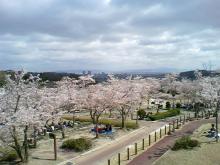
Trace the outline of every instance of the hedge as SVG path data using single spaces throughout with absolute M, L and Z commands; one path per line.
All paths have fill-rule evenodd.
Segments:
M 176 116 L 180 114 L 180 110 L 178 109 L 173 109 L 169 110 L 165 112 L 159 112 L 155 114 L 149 116 L 149 118 L 153 121 L 163 119 L 169 117 Z
M 17 159 L 17 155 L 15 151 L 13 149 L 5 148 L 0 147 L 0 162 L 7 161 L 13 161 Z
M 192 139 L 188 136 L 184 136 L 179 139 L 177 139 L 173 147 L 172 146 L 172 150 L 177 151 L 175 150 L 186 149 L 191 149 L 200 145 L 198 140 Z
M 146 113 L 144 109 L 139 109 L 137 112 L 137 114 L 139 118 L 139 119 L 143 120 L 146 116 Z
M 92 147 L 92 143 L 91 140 L 84 138 L 80 138 L 76 139 L 71 139 L 65 140 L 62 144 L 61 148 L 66 149 L 75 150 L 73 151 L 79 152 L 90 149 Z
M 100 125 L 101 124 L 107 125 L 105 124 L 110 124 L 115 127 L 121 127 L 121 120 L 116 119 L 112 119 L 102 118 L 99 121 Z M 126 128 L 134 129 L 138 128 L 138 124 L 137 126 L 136 121 L 132 120 L 129 120 L 125 122 L 126 126 Z M 81 122 L 92 122 L 92 120 L 90 116 L 82 116 L 80 117 L 75 117 L 75 120 Z M 61 117 L 66 120 L 73 120 L 73 117 L 71 115 L 68 115 Z

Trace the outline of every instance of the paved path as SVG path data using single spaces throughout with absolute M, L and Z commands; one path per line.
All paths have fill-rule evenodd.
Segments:
M 156 130 L 166 124 L 168 123 L 163 122 L 146 122 L 145 120 L 145 125 L 139 129 L 132 132 L 127 135 L 124 136 L 100 147 L 99 149 L 95 149 L 95 151 L 90 151 L 82 155 L 75 158 L 71 159 L 59 164 L 60 165 L 62 164 L 63 165 L 67 162 L 72 162 L 78 165 L 103 165 L 107 164 L 107 160 L 117 153 L 121 150 L 123 149 L 124 150 L 126 146 L 133 144 L 135 143 L 133 142 L 139 141 L 145 137 L 147 137 L 149 133 L 150 133 Z
M 151 165 L 154 161 L 158 159 L 166 152 L 167 152 L 174 143 L 176 139 L 185 135 L 190 135 L 199 127 L 203 124 L 214 122 L 214 119 L 200 119 L 202 120 L 198 120 L 192 121 L 183 126 L 180 130 L 176 130 L 176 132 L 171 135 L 165 137 L 161 140 L 155 144 L 150 148 L 144 152 L 140 155 L 135 158 L 130 162 L 129 161 L 128 165 Z

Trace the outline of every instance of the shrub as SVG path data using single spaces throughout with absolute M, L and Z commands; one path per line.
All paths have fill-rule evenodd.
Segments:
M 121 127 L 121 120 L 111 119 L 100 119 L 99 123 L 102 124 L 107 125 L 105 124 L 109 124 L 115 127 Z M 134 120 L 128 120 L 126 121 L 125 122 L 126 128 L 134 129 L 138 128 L 138 126 Z
M 109 124 L 115 127 L 121 127 L 121 120 L 115 119 L 113 119 L 101 118 L 99 121 L 100 124 L 105 124 L 103 125 Z M 136 121 L 132 120 L 128 120 L 124 123 L 126 124 L 126 128 L 134 129 L 138 128 L 138 124 L 137 126 Z M 76 117 L 75 119 L 76 121 L 85 122 L 92 122 L 92 118 L 91 120 L 90 116 L 82 116 L 80 117 Z M 70 115 L 66 116 L 64 116 L 61 118 L 68 120 L 72 120 L 72 116 Z
M 163 105 L 158 105 L 158 108 L 161 109 L 163 108 Z
M 176 103 L 176 108 L 181 108 L 181 104 L 180 103 Z
M 137 112 L 137 114 L 140 120 L 141 118 L 143 121 L 144 117 L 145 119 L 146 113 L 144 109 L 139 109 Z
M 166 102 L 166 109 L 170 109 L 171 107 L 171 106 L 170 102 Z
M 163 119 L 169 117 L 175 116 L 180 114 L 180 110 L 178 109 L 171 109 L 173 110 L 169 110 L 165 112 L 159 112 L 153 115 L 150 115 L 149 118 L 153 121 Z
M 77 139 L 71 139 L 65 140 L 62 144 L 61 148 L 65 149 L 76 150 L 74 151 L 79 152 L 90 149 L 92 145 L 92 144 L 91 140 L 84 138 L 81 138 Z
M 216 117 L 217 116 L 217 112 L 216 111 L 213 113 L 213 117 Z
M 2 71 L 0 71 L 0 88 L 4 86 L 4 84 L 5 86 L 7 82 L 6 79 L 6 74 Z
M 172 146 L 172 150 L 187 149 L 188 145 L 188 140 L 189 142 L 190 138 L 189 136 L 185 136 L 181 138 L 176 140 L 176 141 L 173 147 Z
M 199 141 L 197 140 L 192 139 L 188 136 L 184 136 L 181 138 L 176 140 L 176 141 L 173 147 L 172 146 L 172 150 L 177 151 L 175 150 L 186 149 L 193 149 L 191 148 L 199 146 Z
M 194 139 L 191 139 L 188 144 L 188 146 L 192 148 L 195 147 L 199 146 L 199 141 Z
M 0 146 L 0 162 L 5 161 L 13 161 L 17 159 L 17 155 L 15 151 L 11 149 L 7 148 L 1 148 Z

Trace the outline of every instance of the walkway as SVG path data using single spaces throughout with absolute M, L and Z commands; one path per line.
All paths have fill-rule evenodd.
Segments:
M 149 165 L 153 164 L 154 161 L 158 159 L 173 146 L 174 143 L 176 139 L 185 135 L 190 135 L 199 127 L 204 124 L 214 122 L 214 119 L 200 119 L 202 120 L 197 120 L 190 122 L 182 127 L 180 130 L 176 130 L 173 134 L 165 137 L 161 140 L 148 149 L 140 155 L 135 158 L 130 162 L 129 161 L 128 165 Z

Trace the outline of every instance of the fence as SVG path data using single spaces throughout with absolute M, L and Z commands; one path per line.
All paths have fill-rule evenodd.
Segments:
M 127 147 L 122 150 L 117 154 L 113 156 L 107 161 L 108 165 L 120 165 L 128 163 L 128 161 L 132 159 L 138 155 L 139 154 L 146 150 L 154 144 L 170 133 L 175 131 L 175 129 L 178 129 L 187 122 L 191 120 L 192 118 L 190 114 L 189 112 L 189 114 L 180 116 L 168 124 L 151 133 L 141 140 L 138 141 L 134 143 L 134 144 Z M 203 114 L 202 117 L 203 119 Z

